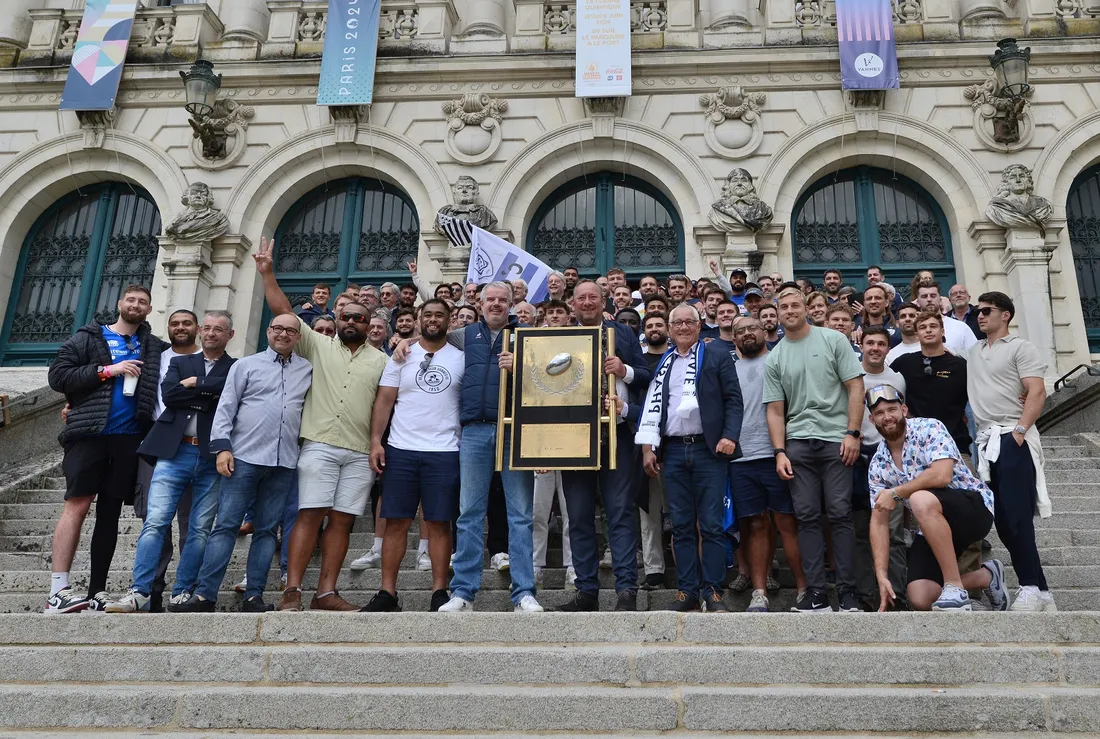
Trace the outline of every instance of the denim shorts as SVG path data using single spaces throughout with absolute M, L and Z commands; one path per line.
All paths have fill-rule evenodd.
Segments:
M 383 478 L 380 514 L 381 518 L 411 519 L 416 517 L 418 507 L 423 506 L 424 520 L 433 522 L 454 521 L 458 516 L 460 484 L 459 452 L 427 452 L 404 450 L 387 445 L 385 449 L 385 468 Z
M 730 462 L 729 467 L 730 486 L 736 517 L 740 519 L 763 514 L 769 511 L 793 515 L 793 503 L 788 483 L 780 478 L 776 470 L 774 458 L 763 458 L 754 460 Z

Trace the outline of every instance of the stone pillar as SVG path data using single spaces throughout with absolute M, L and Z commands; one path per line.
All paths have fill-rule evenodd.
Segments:
M 6 0 L 4 4 L 4 11 L 0 16 L 0 68 L 14 66 L 20 52 L 26 48 L 30 36 L 32 25 L 32 20 L 29 14 L 30 9 L 41 5 L 40 0 Z
M 219 15 L 224 27 L 222 38 L 205 46 L 203 52 L 204 58 L 214 61 L 253 60 L 257 58 L 263 41 L 267 38 L 270 19 L 270 14 L 266 0 L 231 0 L 231 2 L 223 2 Z
M 470 249 L 466 247 L 455 247 L 451 245 L 446 236 L 433 232 L 422 232 L 422 237 L 427 247 L 428 255 L 439 267 L 443 281 L 448 283 L 457 282 L 465 285 L 470 254 Z
M 459 14 L 463 21 L 461 32 L 463 36 L 473 34 L 491 36 L 503 36 L 508 28 L 508 16 L 514 14 L 514 7 L 511 0 L 465 0 L 463 11 Z
M 236 301 L 237 286 L 242 278 L 240 269 L 252 250 L 252 243 L 248 237 L 240 234 L 227 234 L 215 239 L 212 243 L 212 249 L 210 254 L 211 278 L 207 301 L 203 308 L 207 310 L 223 310 L 237 316 L 243 327 L 249 313 L 246 306 L 237 306 Z
M 159 236 L 158 240 L 163 257 L 161 261 L 167 280 L 167 291 L 164 304 L 166 308 L 165 319 L 173 310 L 186 309 L 199 313 L 208 308 L 209 290 L 213 283 L 212 260 L 212 243 L 208 241 L 199 242 L 179 241 L 169 236 Z
M 975 221 L 968 227 L 968 234 L 974 242 L 976 251 L 981 259 L 982 270 L 979 276 L 986 290 L 1003 292 L 1008 294 L 1010 290 L 1003 257 L 1006 246 L 1005 228 L 988 221 Z
M 266 40 L 262 45 L 260 56 L 264 59 L 294 58 L 296 52 L 299 30 L 300 15 L 303 8 L 303 0 L 268 0 L 266 4 L 269 14 L 269 20 Z
M 1058 377 L 1049 277 L 1049 264 L 1051 253 L 1046 245 L 1044 236 L 1036 229 L 1013 228 L 1007 231 L 1006 248 L 1001 257 L 1007 276 L 1009 289 L 1008 293 L 1015 305 L 1015 320 L 1022 336 L 1036 346 L 1041 356 L 1049 361 L 1047 377 Z

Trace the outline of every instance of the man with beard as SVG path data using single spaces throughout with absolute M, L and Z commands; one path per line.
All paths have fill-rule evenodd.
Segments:
M 685 275 L 673 275 L 668 278 L 668 295 L 671 306 L 675 307 L 685 301 L 690 297 L 691 285 L 690 279 Z
M 647 299 L 644 306 L 643 318 L 650 313 L 660 313 L 666 316 L 671 306 L 668 300 L 664 297 L 660 295 L 656 295 Z
M 654 298 L 659 296 L 659 283 L 656 277 L 652 275 L 644 275 L 639 282 L 639 288 L 638 292 L 642 306 L 644 307 L 650 299 Z
M 316 592 L 309 607 L 313 610 L 352 611 L 358 608 L 341 597 L 336 590 L 336 581 L 346 556 L 351 529 L 356 517 L 363 514 L 374 478 L 369 459 L 371 411 L 386 358 L 366 341 L 370 317 L 365 307 L 349 302 L 337 317 L 338 341 L 319 336 L 302 322 L 296 352 L 313 364 L 313 384 L 306 398 L 301 430 L 302 446 L 298 461 L 299 495 L 299 516 L 290 538 L 287 587 L 278 606 L 279 610 L 300 610 L 302 606 L 302 580 L 315 546 L 322 521 L 328 518 L 321 542 L 321 569 Z M 275 277 L 271 255 L 274 242 L 262 239 L 260 251 L 254 255 L 258 271 L 262 276 L 268 305 L 275 316 L 289 313 L 289 304 Z
M 563 273 L 563 279 L 565 284 L 566 290 L 571 293 L 579 280 L 579 272 L 576 267 L 567 267 Z
M 424 302 L 420 317 L 420 340 L 411 347 L 405 362 L 389 361 L 381 379 L 372 414 L 371 465 L 378 476 L 385 471 L 380 516 L 387 521 L 382 553 L 381 589 L 361 611 L 370 612 L 390 612 L 402 610 L 397 595 L 397 576 L 406 548 L 408 530 L 421 505 L 432 569 L 433 591 L 429 611 L 436 611 L 449 600 L 447 577 L 452 546 L 451 525 L 457 514 L 460 487 L 459 464 L 459 415 L 460 389 L 466 364 L 462 352 L 447 343 L 450 307 L 443 301 L 434 299 Z M 388 423 L 389 440 L 383 448 L 382 435 Z
M 761 275 L 757 280 L 757 286 L 761 292 L 764 303 L 773 303 L 777 284 L 771 276 L 767 275 Z
M 403 339 L 410 339 L 414 338 L 416 327 L 416 314 L 414 310 L 410 308 L 402 307 L 395 313 L 394 328 L 394 332 L 389 343 L 391 351 L 393 346 L 399 341 Z
M 768 432 L 763 396 L 765 372 L 768 353 L 764 337 L 765 333 L 759 320 L 751 317 L 738 317 L 733 323 L 732 334 L 741 359 L 735 364 L 743 400 L 744 412 L 740 442 L 743 456 L 729 464 L 730 490 L 737 519 L 740 529 L 753 590 L 747 612 L 766 612 L 770 609 L 766 588 L 768 572 L 775 553 L 774 525 L 782 539 L 784 550 L 799 592 L 806 587 L 797 535 L 797 527 L 789 485 L 777 475 Z
M 871 541 L 880 594 L 880 611 L 885 611 L 897 598 L 888 574 L 890 515 L 900 503 L 910 510 L 920 528 L 908 553 L 907 600 L 915 610 L 970 611 L 973 606 L 966 590 L 992 588 L 1001 591 L 990 598 L 1004 601 L 1003 580 L 994 577 L 994 560 L 968 575 L 961 575 L 956 560 L 970 545 L 983 539 L 993 526 L 993 493 L 963 464 L 957 447 L 941 421 L 927 418 L 908 418 L 903 396 L 891 385 L 878 385 L 866 392 L 866 402 L 874 425 L 884 439 L 870 463 L 869 486 L 872 510 Z
M 378 288 L 374 286 L 369 285 L 361 288 L 358 294 L 358 302 L 366 307 L 372 314 L 376 309 L 380 307 L 380 302 Z M 336 309 L 334 305 L 334 314 Z
M 575 597 L 560 608 L 566 611 L 595 611 L 599 609 L 598 551 L 595 523 L 597 494 L 603 498 L 617 597 L 615 611 L 637 611 L 637 532 L 634 516 L 636 481 L 634 470 L 635 450 L 626 416 L 630 403 L 629 399 L 618 418 L 617 469 L 611 470 L 608 445 L 601 445 L 600 469 L 596 471 L 563 471 L 562 480 L 570 515 L 570 536 L 574 567 L 577 574 Z M 616 377 L 616 396 L 628 400 L 629 391 L 647 385 L 652 376 L 635 336 L 626 326 L 602 319 L 603 307 L 600 288 L 593 281 L 581 280 L 574 289 L 574 310 L 580 326 L 601 326 L 604 336 L 607 328 L 614 328 L 615 353 L 605 359 L 603 371 Z
M 654 589 L 664 587 L 665 564 L 663 542 L 663 512 L 665 505 L 665 498 L 663 482 L 660 476 L 653 477 L 645 476 L 648 483 L 648 510 L 639 510 L 641 541 L 645 578 L 642 585 L 646 589 Z M 654 371 L 669 348 L 669 340 L 666 314 L 654 311 L 646 314 L 643 334 L 645 351 L 644 355 L 650 370 Z
M 727 462 L 740 455 L 739 444 L 742 422 L 742 400 L 733 361 L 725 351 L 706 351 L 707 345 L 699 340 L 700 319 L 692 306 L 681 305 L 673 309 L 670 318 L 674 345 L 659 364 L 644 401 L 636 441 L 643 446 L 643 468 L 651 478 L 662 473 L 673 531 L 679 591 L 671 610 L 682 612 L 696 610 L 729 611 L 720 594 L 725 577 L 726 549 L 723 522 L 723 504 L 727 481 Z M 660 462 L 655 454 L 662 451 Z
M 758 318 L 765 332 L 765 340 L 767 349 L 770 351 L 779 343 L 783 336 L 783 331 L 779 323 L 779 317 L 778 308 L 774 305 L 767 304 L 761 307 Z
M 210 447 L 210 432 L 215 410 L 229 371 L 235 360 L 224 351 L 233 336 L 232 320 L 226 312 L 207 312 L 202 325 L 202 354 L 173 357 L 162 385 L 164 410 L 139 448 L 139 453 L 158 460 L 148 490 L 147 513 L 138 539 L 133 568 L 132 586 L 122 598 L 107 605 L 106 612 L 130 613 L 151 610 L 151 598 L 156 586 L 157 569 L 165 541 L 171 542 L 171 525 L 180 501 L 186 492 L 192 500 L 188 523 L 174 582 L 172 603 L 186 602 L 197 585 L 198 572 L 218 507 L 219 477 Z
M 901 338 L 899 343 L 892 347 L 886 358 L 886 365 L 891 366 L 896 359 L 905 354 L 920 351 L 920 343 L 916 329 L 916 322 L 921 310 L 915 303 L 906 302 L 901 305 L 897 313 L 897 325 Z
M 618 285 L 612 288 L 611 301 L 613 310 L 609 311 L 612 315 L 623 309 L 633 306 L 633 298 L 629 287 L 625 285 Z
M 400 307 L 404 308 L 413 309 L 415 305 L 418 295 L 418 291 L 415 285 L 410 282 L 401 286 L 399 290 L 399 301 Z
M 841 273 L 835 269 L 828 269 L 823 274 L 823 291 L 829 304 L 831 305 L 840 299 L 840 291 L 843 281 Z
M 822 519 L 823 511 L 829 518 L 841 612 L 861 610 L 855 591 L 854 539 L 851 504 L 853 474 L 851 468 L 859 458 L 862 415 L 862 370 L 849 341 L 835 331 L 808 325 L 806 299 L 796 288 L 786 288 L 779 295 L 779 309 L 785 332 L 784 340 L 768 355 L 763 402 L 767 404 L 767 420 L 779 477 L 791 482 L 791 492 L 798 524 L 798 538 L 808 586 L 793 609 L 802 613 L 832 611 L 826 592 L 825 553 Z
M 729 280 L 727 282 L 721 275 L 720 266 L 716 258 L 711 257 L 708 263 L 712 271 L 717 278 L 719 287 L 724 290 L 732 301 L 740 308 L 744 302 L 744 293 L 747 282 L 748 276 L 746 271 L 740 268 L 731 269 Z
M 51 586 L 45 613 L 54 614 L 104 610 L 107 604 L 106 581 L 117 543 L 119 520 L 123 505 L 134 502 L 138 464 L 137 447 L 152 424 L 157 402 L 161 355 L 170 345 L 153 335 L 145 320 L 151 311 L 150 290 L 137 284 L 126 287 L 117 303 L 118 319 L 110 325 L 94 322 L 82 327 L 63 343 L 48 371 L 50 388 L 65 395 L 70 408 L 59 440 L 65 451 L 62 468 L 66 478 L 65 501 L 52 539 Z M 69 571 L 79 542 L 81 529 L 93 500 L 97 500 L 95 524 L 91 540 L 89 593 L 79 597 L 69 586 Z

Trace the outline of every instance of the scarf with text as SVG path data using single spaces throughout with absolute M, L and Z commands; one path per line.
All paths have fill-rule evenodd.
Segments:
M 663 394 L 669 371 L 674 360 L 681 359 L 674 348 L 666 352 L 659 363 L 653 379 L 650 384 L 635 440 L 635 444 L 647 444 L 655 448 L 659 446 L 661 441 L 661 423 Z M 704 358 L 705 342 L 699 341 L 693 348 L 688 356 L 683 358 L 687 363 L 681 390 L 681 398 L 676 414 L 682 418 L 686 418 L 699 407 L 696 391 L 696 376 Z

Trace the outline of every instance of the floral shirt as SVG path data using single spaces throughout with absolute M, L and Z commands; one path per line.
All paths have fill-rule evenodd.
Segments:
M 991 490 L 966 467 L 955 443 L 942 422 L 931 418 L 909 418 L 906 422 L 906 434 L 902 452 L 902 469 L 896 467 L 885 439 L 881 443 L 869 465 L 868 480 L 872 509 L 876 497 L 883 489 L 892 488 L 914 479 L 934 462 L 943 459 L 954 459 L 953 475 L 948 488 L 958 490 L 972 490 L 980 493 L 986 508 L 992 513 L 994 509 L 994 502 Z

